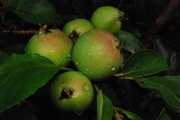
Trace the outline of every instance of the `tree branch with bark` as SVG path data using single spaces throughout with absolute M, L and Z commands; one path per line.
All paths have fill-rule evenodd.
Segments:
M 154 37 L 162 28 L 170 19 L 172 16 L 180 6 L 180 0 L 171 0 L 167 6 L 157 18 L 150 28 L 145 36 L 142 41 L 144 45 L 145 48 L 147 48 L 151 47 L 151 45 L 154 39 Z

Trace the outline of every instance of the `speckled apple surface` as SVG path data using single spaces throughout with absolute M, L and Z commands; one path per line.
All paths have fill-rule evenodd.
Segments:
M 106 30 L 112 33 L 113 33 L 121 29 L 122 23 L 119 18 L 123 16 L 124 14 L 123 12 L 116 8 L 111 6 L 105 6 L 101 7 L 96 10 L 95 11 L 92 15 L 91 20 L 92 24 L 96 27 L 94 28 Z
M 91 22 L 87 20 L 82 18 L 77 18 L 79 19 L 75 19 L 70 21 L 65 24 L 62 31 L 69 36 L 70 35 L 74 33 L 72 32 L 76 32 L 76 35 L 77 33 L 79 37 L 80 36 L 90 30 L 94 29 L 94 27 Z
M 50 95 L 52 100 L 56 107 L 60 109 L 65 111 L 74 112 L 77 114 L 82 114 L 90 105 L 94 97 L 94 89 L 89 79 L 80 72 L 73 71 L 69 71 L 59 75 L 52 83 L 50 87 Z M 62 93 L 65 92 L 64 94 Z M 67 95 L 64 95 L 65 94 Z
M 80 37 L 79 38 L 75 44 L 72 51 L 72 60 L 77 68 L 84 74 L 89 78 L 93 80 L 101 80 L 109 77 L 116 73 L 120 67 L 123 61 L 123 54 L 121 53 L 120 42 L 116 37 L 109 32 L 104 30 L 96 29 L 95 29 L 86 33 Z
M 50 29 L 50 32 L 44 33 L 39 33 L 34 35 L 29 41 L 26 47 L 26 53 L 36 53 L 49 59 L 53 62 L 60 67 L 65 67 L 63 66 L 67 65 L 70 60 L 71 52 L 73 44 L 72 42 L 64 33 L 57 29 Z

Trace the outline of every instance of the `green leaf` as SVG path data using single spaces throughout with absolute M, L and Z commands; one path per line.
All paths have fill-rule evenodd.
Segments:
M 140 50 L 138 51 L 130 57 L 122 70 L 123 75 L 135 77 L 141 77 L 154 74 L 165 70 L 169 68 L 168 67 L 165 60 L 164 59 L 160 54 L 152 50 L 145 49 L 147 50 Z
M 4 6 L 8 6 L 15 5 L 17 4 L 19 0 L 0 0 L 0 1 Z
M 179 49 L 172 44 L 170 42 L 159 36 L 156 36 L 154 42 L 154 47 L 155 51 L 159 52 L 165 59 L 169 67 L 170 68 L 163 73 L 166 74 L 167 76 L 167 74 L 175 76 L 176 75 L 180 75 L 180 49 Z
M 14 10 L 15 14 L 16 14 L 24 20 L 31 23 L 42 23 L 40 24 L 54 23 L 56 19 L 56 11 L 54 6 L 47 0 L 15 0 L 17 1 L 12 0 L 8 0 L 8 2 L 3 0 L 1 1 L 3 4 L 3 5 L 8 6 L 14 6 L 17 8 Z
M 124 119 L 128 118 L 128 120 L 130 119 L 131 120 L 144 120 L 137 115 L 131 112 L 125 110 L 121 108 L 118 108 L 114 107 L 115 112 L 115 116 L 120 117 L 120 119 L 122 115 Z M 117 118 L 117 120 L 118 120 L 118 119 Z
M 104 84 L 99 84 L 97 85 L 99 89 L 101 89 L 102 90 L 104 95 L 109 98 L 111 102 L 113 105 L 114 106 L 120 106 L 121 104 L 119 99 L 118 96 L 117 96 L 115 91 L 114 88 L 110 87 L 109 83 L 102 83 Z
M 166 112 L 166 110 L 167 109 L 163 108 L 160 114 L 156 120 L 172 120 L 174 119 L 170 118 Z
M 127 50 L 139 50 L 144 48 L 143 45 L 139 39 L 137 38 L 132 34 L 126 31 L 121 30 L 114 33 L 114 34 L 118 39 L 124 43 L 124 49 Z
M 112 106 L 113 108 L 111 101 L 110 102 L 109 98 L 106 97 L 102 92 L 102 90 L 99 90 L 97 96 L 97 120 L 111 120 L 113 115 L 113 113 Z
M 28 97 L 33 94 L 41 87 L 51 79 L 59 70 L 57 66 L 49 60 L 36 54 L 28 54 L 22 55 L 14 54 L 11 56 L 0 55 L 0 79 L 0 112 L 5 110 L 20 102 L 22 100 Z
M 135 79 L 138 84 L 142 87 L 145 88 L 149 88 L 154 89 L 160 92 L 162 96 L 163 99 L 170 105 L 175 108 L 180 108 L 180 86 L 179 88 L 180 84 L 180 76 L 152 76 L 153 77 L 139 78 L 141 79 L 135 78 Z

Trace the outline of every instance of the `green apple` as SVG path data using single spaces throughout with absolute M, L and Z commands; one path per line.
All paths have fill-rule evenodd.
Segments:
M 115 74 L 119 69 L 120 68 L 123 61 L 123 55 L 121 51 L 122 46 L 121 48 L 120 42 L 114 35 L 107 31 L 99 29 L 95 29 L 86 33 L 80 37 L 79 38 L 75 44 L 72 51 L 72 60 L 77 68 L 79 70 L 89 78 L 93 80 L 101 80 L 109 77 Z
M 47 58 L 53 62 L 58 66 L 61 68 L 67 65 L 70 60 L 71 52 L 73 44 L 72 42 L 64 33 L 57 29 L 51 29 L 47 32 L 41 32 L 36 34 L 31 38 L 27 44 L 25 51 L 27 54 L 30 53 L 36 53 Z
M 68 112 L 73 112 L 79 115 L 81 115 L 91 104 L 93 100 L 94 96 L 94 89 L 92 85 L 90 80 L 80 72 L 78 71 L 67 71 L 69 72 L 65 72 L 57 76 L 52 82 L 50 88 L 50 96 L 54 105 L 59 109 Z
M 121 29 L 122 24 L 121 19 L 124 15 L 124 12 L 123 12 L 116 8 L 111 6 L 104 6 L 102 7 L 98 7 L 100 8 L 96 9 L 94 13 L 92 14 L 91 21 L 95 28 L 100 29 L 106 30 L 112 33 L 113 33 Z
M 77 19 L 72 20 L 66 23 L 63 28 L 62 31 L 66 34 L 72 39 L 74 40 L 72 41 L 76 41 L 78 37 L 82 35 L 88 31 L 94 29 L 94 27 L 91 22 L 86 19 L 81 18 L 77 18 Z

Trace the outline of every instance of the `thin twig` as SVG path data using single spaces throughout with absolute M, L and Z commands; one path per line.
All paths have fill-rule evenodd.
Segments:
M 39 32 L 39 30 L 2 30 L 1 32 L 0 30 L 0 35 L 13 34 L 26 35 L 31 34 L 35 34 Z

